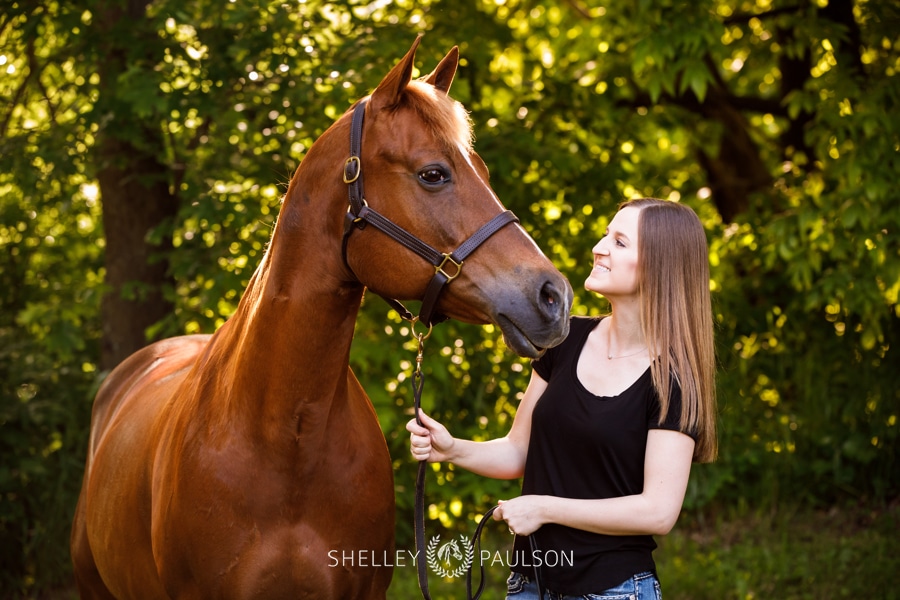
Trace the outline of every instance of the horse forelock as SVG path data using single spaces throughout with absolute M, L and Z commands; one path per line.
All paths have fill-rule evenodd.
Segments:
M 405 105 L 414 110 L 430 130 L 437 140 L 451 148 L 458 148 L 467 153 L 472 151 L 474 138 L 471 120 L 469 114 L 461 103 L 451 98 L 431 85 L 418 80 L 412 80 L 406 89 L 405 98 Z

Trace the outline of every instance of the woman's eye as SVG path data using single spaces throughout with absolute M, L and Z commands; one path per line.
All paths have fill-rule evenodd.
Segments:
M 449 174 L 445 169 L 438 167 L 429 167 L 419 172 L 419 179 L 424 183 L 433 185 L 443 183 L 449 181 Z

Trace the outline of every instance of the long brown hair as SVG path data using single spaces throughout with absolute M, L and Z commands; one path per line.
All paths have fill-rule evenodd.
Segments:
M 672 387 L 677 381 L 682 397 L 681 430 L 694 432 L 698 436 L 693 459 L 699 462 L 712 462 L 717 456 L 715 358 L 707 240 L 701 222 L 692 209 L 679 203 L 648 198 L 643 198 L 621 203 L 619 210 L 627 207 L 639 209 L 638 232 L 638 276 L 641 304 L 641 322 L 644 336 L 648 346 L 658 358 L 652 362 L 651 371 L 653 382 L 661 403 L 661 421 L 667 414 Z

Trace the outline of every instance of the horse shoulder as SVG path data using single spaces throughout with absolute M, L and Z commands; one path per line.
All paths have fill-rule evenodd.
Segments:
M 166 339 L 147 346 L 131 355 L 110 372 L 98 390 L 92 409 L 92 437 L 91 452 L 96 451 L 96 445 L 117 413 L 127 402 L 139 397 L 142 389 L 192 365 L 209 340 L 210 335 L 193 335 Z
M 208 336 L 187 336 L 157 342 L 135 353 L 110 373 L 98 392 L 93 410 L 90 446 L 85 479 L 84 514 L 90 546 L 105 550 L 95 554 L 98 569 L 114 595 L 128 597 L 166 597 L 159 582 L 150 539 L 151 474 L 158 443 L 158 421 L 178 385 L 208 341 Z M 136 519 L 135 514 L 148 517 Z

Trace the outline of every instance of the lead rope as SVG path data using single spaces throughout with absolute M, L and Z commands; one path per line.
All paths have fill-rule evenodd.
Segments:
M 467 600 L 479 600 L 485 586 L 484 567 L 479 559 L 479 576 L 480 582 L 474 596 L 472 592 L 472 566 L 467 570 L 466 577 L 466 596 Z M 471 542 L 471 552 L 480 556 L 481 546 L 481 541 L 480 541 L 482 530 L 495 511 L 500 506 L 496 505 L 485 512 L 477 526 Z M 534 579 L 538 589 L 538 598 L 543 600 L 544 594 L 544 590 L 540 576 L 540 568 L 534 560 L 538 550 L 537 544 L 535 540 L 535 532 L 528 536 L 529 544 L 532 554 L 532 562 L 534 566 Z
M 415 489 L 415 506 L 414 523 L 417 557 L 417 569 L 419 586 L 424 600 L 431 600 L 428 585 L 427 568 L 426 561 L 422 560 L 421 554 L 425 546 L 424 516 L 425 510 L 425 480 L 427 465 L 427 461 L 419 461 Z M 416 366 L 413 377 L 414 403 L 415 418 L 418 425 L 424 427 L 420 417 L 421 401 L 421 396 L 424 383 L 424 374 L 421 368 L 424 355 L 424 341 L 431 335 L 431 324 L 426 332 L 415 334 L 415 327 L 416 319 L 411 320 L 411 329 L 413 336 L 417 341 L 417 349 Z
M 416 563 L 419 586 L 424 600 L 431 600 L 428 583 L 427 566 L 421 555 L 426 546 L 424 525 L 425 505 L 425 488 L 427 461 L 418 461 L 415 491 L 414 524 L 417 555 Z M 420 427 L 424 427 L 420 417 L 422 391 L 424 386 L 424 374 L 421 367 L 424 357 L 424 342 L 431 335 L 432 327 L 429 323 L 427 331 L 415 334 L 415 324 L 420 320 L 416 317 L 410 320 L 413 339 L 417 341 L 416 367 L 413 376 L 414 408 L 415 420 Z M 483 563 L 479 560 L 479 584 L 474 596 L 472 592 L 472 576 L 473 568 L 471 564 L 466 572 L 466 600 L 478 600 L 483 592 L 485 584 Z M 494 506 L 483 515 L 477 526 L 470 545 L 470 551 L 473 557 L 477 553 L 480 558 L 482 530 L 498 506 Z M 540 577 L 539 567 L 535 564 L 534 575 L 539 594 L 539 599 L 543 600 L 544 592 Z M 533 558 L 538 551 L 534 533 L 528 537 Z

